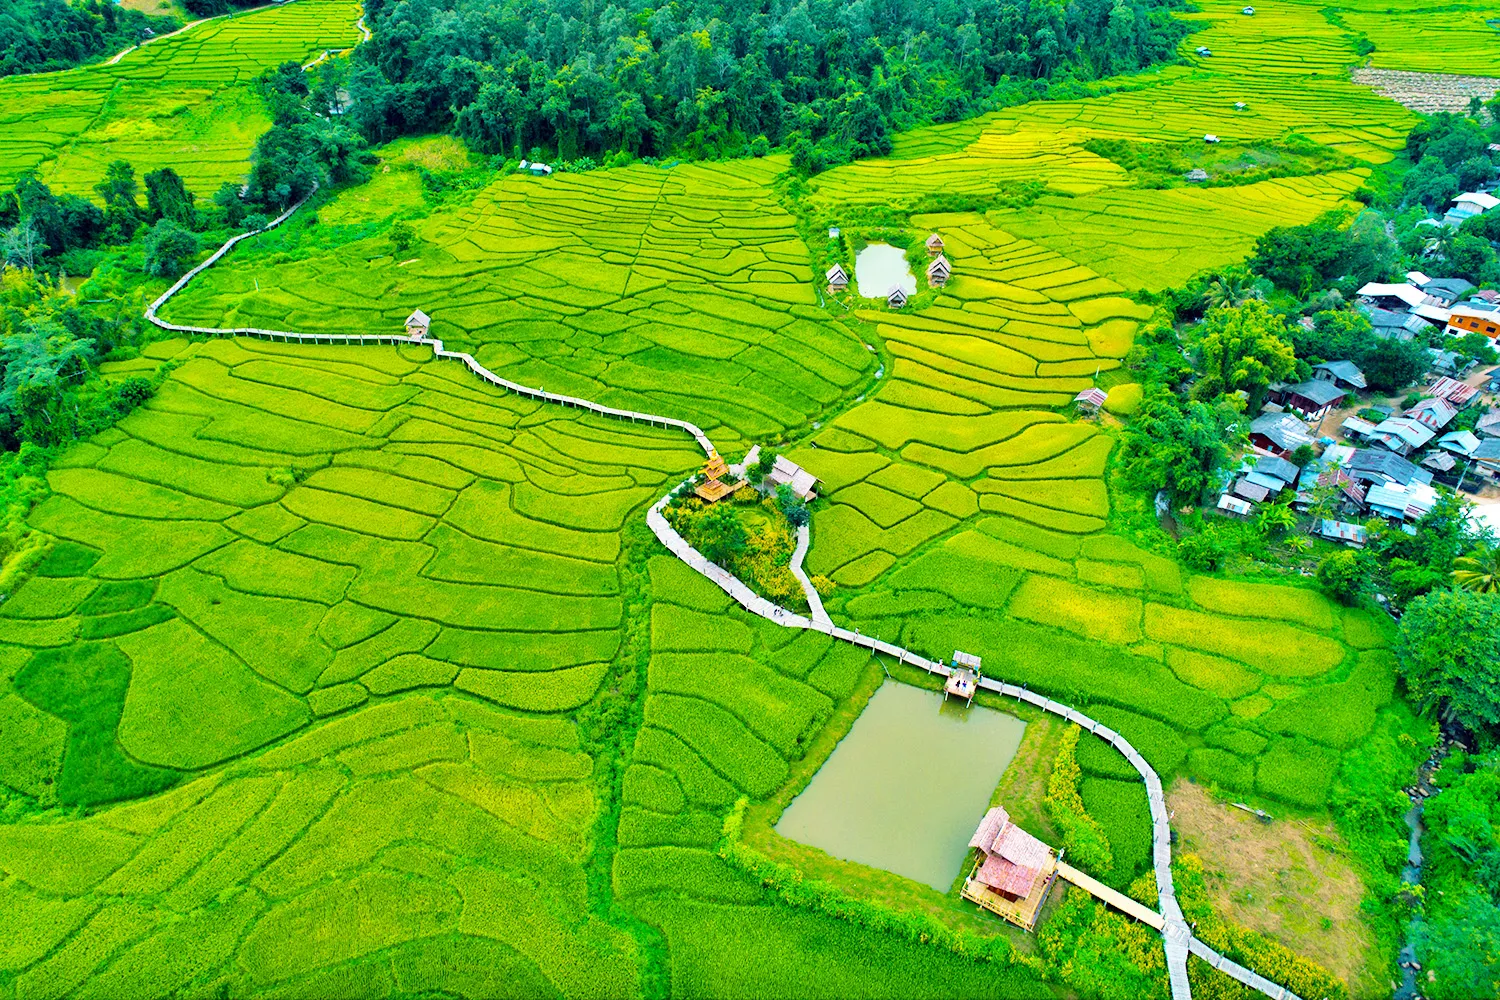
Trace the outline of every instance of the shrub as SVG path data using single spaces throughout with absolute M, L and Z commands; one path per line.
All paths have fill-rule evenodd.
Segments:
M 1317 566 L 1316 577 L 1319 583 L 1332 598 L 1343 604 L 1350 605 L 1356 604 L 1367 586 L 1365 567 L 1358 554 L 1351 550 L 1341 550 L 1324 557 Z
M 397 254 L 404 254 L 410 249 L 417 239 L 416 231 L 410 224 L 404 221 L 399 221 L 392 225 L 388 235 L 393 251 Z
M 147 233 L 144 246 L 143 270 L 146 274 L 159 277 L 176 277 L 185 270 L 186 261 L 198 251 L 197 237 L 170 218 L 162 218 L 155 223 Z
M 1082 775 L 1076 759 L 1076 752 L 1081 730 L 1077 725 L 1069 725 L 1063 732 L 1043 803 L 1049 817 L 1063 834 L 1063 845 L 1076 866 L 1105 877 L 1113 870 L 1114 858 L 1108 839 L 1100 825 L 1087 811 L 1079 792 Z

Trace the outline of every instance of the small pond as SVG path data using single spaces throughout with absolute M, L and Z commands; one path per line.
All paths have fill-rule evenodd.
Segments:
M 942 694 L 888 681 L 874 695 L 845 738 L 779 820 L 775 830 L 783 836 L 819 848 L 836 857 L 890 871 L 947 892 L 966 858 L 967 845 L 1004 771 L 1018 749 L 1026 724 L 1019 719 L 990 709 L 942 701 Z
M 899 286 L 910 296 L 916 293 L 916 278 L 908 263 L 903 249 L 883 243 L 868 244 L 856 257 L 855 275 L 859 296 L 868 298 L 885 299 L 893 288 Z

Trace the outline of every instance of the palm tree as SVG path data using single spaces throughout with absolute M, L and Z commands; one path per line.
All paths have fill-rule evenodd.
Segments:
M 1255 287 L 1255 278 L 1240 268 L 1223 271 L 1208 287 L 1202 295 L 1206 308 L 1227 307 L 1236 307 L 1250 300 L 1262 298 L 1263 294 L 1259 288 Z
M 1477 549 L 1472 555 L 1455 559 L 1452 577 L 1455 583 L 1461 588 L 1479 593 L 1492 593 L 1500 590 L 1500 548 Z
M 1276 534 L 1294 529 L 1297 522 L 1296 514 L 1291 507 L 1285 504 L 1266 504 L 1261 507 L 1258 517 L 1259 524 L 1262 530 L 1268 534 Z

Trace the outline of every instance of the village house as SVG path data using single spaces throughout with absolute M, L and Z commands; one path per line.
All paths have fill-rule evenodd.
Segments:
M 1219 510 L 1244 517 L 1250 515 L 1254 509 L 1252 504 L 1227 492 L 1219 496 L 1217 506 Z
M 1209 180 L 1209 174 L 1202 167 L 1196 167 L 1184 174 L 1185 179 L 1190 182 L 1203 182 Z
M 1255 464 L 1251 475 L 1264 477 L 1268 486 L 1278 493 L 1283 488 L 1297 482 L 1300 472 L 1297 466 L 1283 458 L 1275 456 L 1260 456 Z M 1271 486 L 1270 481 L 1274 481 L 1280 485 Z
M 1439 448 L 1467 458 L 1472 456 L 1481 444 L 1481 439 L 1472 432 L 1468 431 L 1456 431 L 1441 436 L 1436 443 Z
M 1361 287 L 1357 293 L 1361 301 L 1380 308 L 1400 312 L 1408 312 L 1421 305 L 1433 302 L 1425 292 L 1409 283 L 1393 284 L 1388 283 L 1370 282 Z
M 431 318 L 420 309 L 416 309 L 408 317 L 405 322 L 405 330 L 407 335 L 413 338 L 427 337 L 430 328 Z
M 1404 486 L 1412 482 L 1431 483 L 1431 475 L 1405 459 L 1390 452 L 1373 449 L 1362 449 L 1355 452 L 1344 468 L 1356 480 L 1376 485 L 1387 485 L 1392 484 Z
M 1470 456 L 1479 465 L 1479 471 L 1492 478 L 1500 473 L 1500 438 L 1488 437 L 1481 441 Z
M 1293 385 L 1272 386 L 1271 399 L 1300 411 L 1308 421 L 1319 421 L 1328 411 L 1336 406 L 1348 395 L 1347 391 L 1337 386 L 1333 381 L 1316 378 L 1310 381 Z
M 1450 307 L 1475 291 L 1477 286 L 1462 278 L 1427 278 L 1423 275 L 1423 280 L 1416 283 L 1422 292 L 1441 306 Z M 1407 278 L 1412 279 L 1410 273 Z
M 938 233 L 931 233 L 925 242 L 925 246 L 930 256 L 937 256 L 942 254 L 946 246 Z
M 1241 468 L 1239 475 L 1228 492 L 1236 497 L 1251 503 L 1259 503 L 1279 494 L 1285 489 L 1299 481 L 1300 471 L 1295 464 L 1275 455 L 1262 455 L 1257 457 L 1253 465 L 1248 462 Z
M 1360 525 L 1332 519 L 1319 519 L 1314 526 L 1314 533 L 1330 541 L 1341 541 L 1352 547 L 1360 548 L 1364 546 L 1368 539 L 1367 529 Z
M 1417 421 L 1435 432 L 1442 431 L 1457 415 L 1457 409 L 1444 399 L 1434 398 L 1427 398 L 1419 401 L 1407 410 L 1405 416 Z
M 1271 492 L 1264 486 L 1249 482 L 1245 477 L 1236 480 L 1231 491 L 1233 495 L 1251 503 L 1259 503 L 1265 501 Z
M 1407 456 L 1425 446 L 1435 435 L 1435 429 L 1410 416 L 1390 417 L 1375 426 L 1370 436 L 1371 442 L 1379 444 L 1400 456 Z
M 1433 397 L 1443 401 L 1458 411 L 1463 409 L 1478 397 L 1478 389 L 1465 383 L 1449 377 L 1444 376 L 1438 378 L 1433 384 L 1429 391 Z
M 940 254 L 929 263 L 926 271 L 927 279 L 930 287 L 938 288 L 944 286 L 951 276 L 951 266 L 944 255 Z
M 1500 410 L 1490 410 L 1480 417 L 1475 426 L 1476 432 L 1482 435 L 1500 437 Z
M 1500 334 L 1500 303 L 1471 300 L 1452 305 L 1445 331 L 1452 336 L 1461 336 L 1477 332 L 1493 338 Z
M 1431 359 L 1430 370 L 1453 377 L 1462 377 L 1474 364 L 1473 360 L 1466 357 L 1461 358 L 1457 352 L 1440 350 L 1436 348 L 1428 348 L 1427 352 Z
M 1314 366 L 1314 378 L 1331 381 L 1336 385 L 1351 391 L 1367 389 L 1367 382 L 1364 374 L 1353 362 L 1346 360 L 1325 362 Z
M 1484 214 L 1500 205 L 1500 199 L 1487 192 L 1467 192 L 1454 197 L 1452 207 L 1446 212 L 1442 221 L 1446 225 L 1456 228 L 1469 219 Z
M 1252 446 L 1263 452 L 1281 456 L 1288 455 L 1301 445 L 1313 445 L 1313 438 L 1304 422 L 1291 413 L 1265 413 L 1250 424 L 1249 433 Z
M 888 294 L 887 299 L 888 307 L 894 309 L 899 309 L 905 306 L 907 302 L 907 294 L 898 286 L 892 288 Z
M 1424 332 L 1432 327 L 1431 323 L 1419 316 L 1362 304 L 1361 310 L 1371 322 L 1373 334 L 1378 338 L 1411 341 L 1416 334 Z
M 835 294 L 843 292 L 846 288 L 849 280 L 847 274 L 839 264 L 835 262 L 824 274 L 831 292 Z
M 1028 931 L 1032 929 L 1055 875 L 1058 857 L 1050 847 L 1014 824 L 1003 807 L 995 806 L 986 813 L 968 845 L 979 852 L 978 860 L 963 885 L 962 896 Z
M 1376 425 L 1358 416 L 1349 416 L 1341 423 L 1341 431 L 1346 439 L 1357 442 L 1366 442 L 1374 434 Z
M 1438 494 L 1429 482 L 1413 482 L 1404 486 L 1390 485 L 1369 487 L 1366 498 L 1371 513 L 1396 521 L 1418 520 L 1436 505 Z
M 1427 454 L 1422 460 L 1421 465 L 1425 468 L 1429 469 L 1436 473 L 1445 475 L 1449 473 L 1456 467 L 1457 463 L 1453 455 L 1445 451 L 1434 451 Z

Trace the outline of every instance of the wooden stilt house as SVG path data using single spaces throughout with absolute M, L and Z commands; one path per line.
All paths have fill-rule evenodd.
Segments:
M 929 263 L 927 270 L 927 279 L 930 287 L 937 288 L 944 286 L 951 276 L 951 266 L 944 255 L 940 254 Z
M 430 317 L 421 310 L 416 308 L 405 321 L 405 329 L 408 336 L 415 338 L 428 336 L 431 321 Z
M 1028 931 L 1034 930 L 1037 917 L 1056 874 L 1058 857 L 1051 848 L 1010 821 L 1007 811 L 997 805 L 986 813 L 970 842 L 970 847 L 978 850 L 979 856 L 961 891 L 963 897 Z
M 844 291 L 848 283 L 848 275 L 839 264 L 836 263 L 827 270 L 825 275 L 830 292 L 838 294 Z

